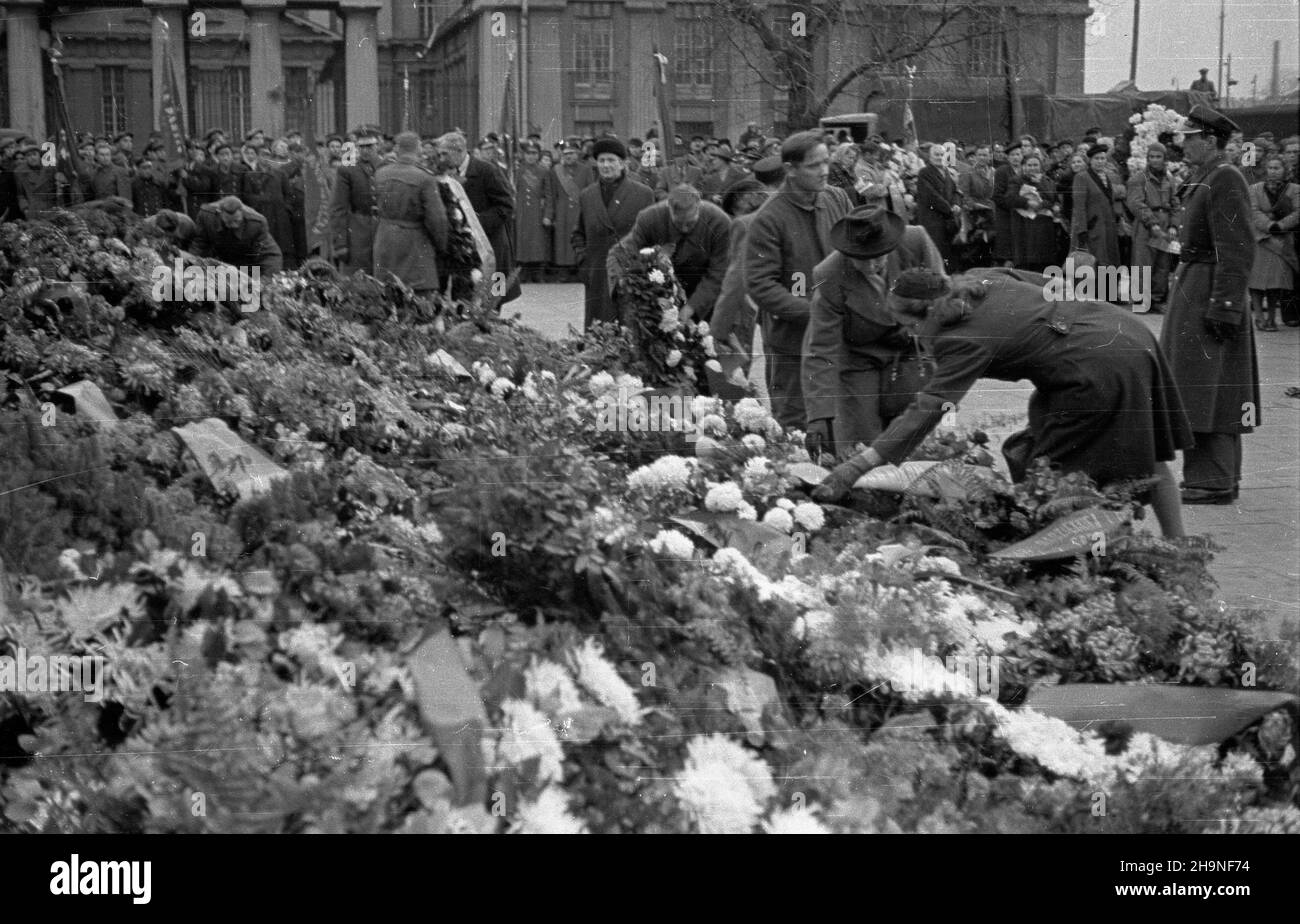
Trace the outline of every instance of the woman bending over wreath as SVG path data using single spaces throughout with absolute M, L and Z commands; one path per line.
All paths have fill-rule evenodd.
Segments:
M 909 407 L 862 453 L 837 467 L 813 493 L 816 500 L 833 503 L 843 497 L 860 477 L 874 467 L 902 462 L 918 447 L 948 410 L 954 409 L 982 376 L 1012 382 L 1029 379 L 1036 389 L 1028 404 L 1029 430 L 1010 438 L 1004 452 L 1018 481 L 1026 463 L 1042 455 L 1066 472 L 1082 471 L 1099 484 L 1157 477 L 1149 498 L 1165 537 L 1183 537 L 1179 492 L 1169 465 L 1178 450 L 1192 446 L 1192 435 L 1176 385 L 1156 339 L 1136 316 L 1101 302 L 1048 300 L 1044 290 L 1045 277 L 1012 270 L 982 269 L 949 280 L 930 271 L 915 269 L 899 275 L 888 303 L 900 323 L 913 327 L 935 361 L 933 375 Z M 1013 458 L 1012 441 L 1021 445 Z

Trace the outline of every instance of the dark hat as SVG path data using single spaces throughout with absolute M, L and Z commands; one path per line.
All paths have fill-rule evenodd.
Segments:
M 752 168 L 755 178 L 765 184 L 772 185 L 778 182 L 784 175 L 783 163 L 779 155 L 771 155 L 760 159 L 754 163 Z
M 124 138 L 128 137 L 134 139 L 134 134 L 129 131 L 124 131 L 116 134 L 113 139 L 115 142 L 119 141 Z
M 357 144 L 377 144 L 380 139 L 381 133 L 376 127 L 368 125 L 362 125 L 355 129 L 353 133 Z
M 730 185 L 724 192 L 722 196 L 721 206 L 728 215 L 733 215 L 736 207 L 743 197 L 753 192 L 766 192 L 767 187 L 758 180 L 750 178 L 744 178 Z
M 1087 149 L 1087 156 L 1090 158 L 1100 153 L 1109 153 L 1109 146 L 1102 144 L 1094 144 Z
M 335 134 L 328 134 L 324 140 L 324 142 L 327 146 L 331 141 L 336 141 L 341 144 L 343 140 L 342 136 Z
M 621 159 L 626 159 L 628 155 L 626 147 L 622 142 L 615 138 L 605 137 L 595 142 L 592 149 L 592 157 L 598 157 L 602 154 L 612 154 Z
M 924 268 L 914 267 L 903 272 L 898 276 L 891 290 L 893 294 L 899 297 L 925 300 L 938 298 L 949 290 L 949 281 L 944 275 Z
M 1199 69 L 1199 73 L 1204 74 L 1208 73 L 1208 68 L 1204 67 Z
M 562 146 L 562 151 L 567 152 L 567 151 L 580 152 L 581 148 L 580 144 L 575 140 L 570 139 L 565 141 Z
M 890 212 L 880 204 L 857 207 L 832 227 L 829 237 L 831 245 L 837 250 L 851 258 L 866 259 L 883 255 L 891 251 L 899 244 L 907 224 L 901 217 Z
M 226 133 L 224 129 L 218 128 L 212 128 L 204 136 L 205 140 L 210 139 L 215 135 L 220 134 L 224 136 Z
M 228 213 L 232 213 L 239 212 L 243 207 L 242 201 L 236 196 L 231 195 L 218 200 L 216 204 L 219 210 Z
M 1220 137 L 1229 137 L 1232 133 L 1240 130 L 1237 124 L 1222 114 L 1207 106 L 1198 105 L 1193 107 L 1185 120 L 1184 126 L 1178 130 L 1185 134 L 1204 132 Z

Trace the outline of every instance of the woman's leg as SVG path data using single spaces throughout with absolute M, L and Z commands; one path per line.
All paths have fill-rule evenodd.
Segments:
M 1180 492 L 1173 474 L 1167 462 L 1158 462 L 1154 473 L 1159 480 L 1151 492 L 1151 505 L 1161 528 L 1164 538 L 1183 538 L 1185 534 L 1181 513 L 1181 501 Z

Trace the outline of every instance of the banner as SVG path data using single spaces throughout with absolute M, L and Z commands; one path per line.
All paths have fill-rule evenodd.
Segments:
M 672 99 L 672 86 L 669 80 L 668 67 L 668 59 L 655 47 L 653 53 L 658 79 L 655 83 L 655 91 L 661 136 L 661 144 L 665 166 L 669 164 L 676 153 L 674 139 L 676 134 L 671 111 Z
M 514 149 L 517 142 L 516 135 L 516 108 L 514 94 L 514 83 L 515 55 L 513 49 L 508 55 L 506 76 L 502 100 L 500 124 L 498 133 L 507 162 L 507 173 L 513 184 L 514 178 Z
M 61 68 L 62 48 L 61 38 L 55 33 L 48 55 L 53 78 L 51 85 L 58 126 L 58 136 L 56 146 L 57 171 L 63 175 L 68 185 L 65 189 L 66 203 L 70 205 L 80 200 L 80 189 L 79 176 L 83 165 L 77 148 L 77 136 L 73 129 L 65 95 Z
M 185 163 L 187 151 L 185 100 L 177 79 L 171 45 L 171 39 L 166 21 L 160 18 L 162 25 L 162 51 L 163 63 L 162 84 L 159 105 L 159 122 L 164 138 L 169 162 L 176 164 Z

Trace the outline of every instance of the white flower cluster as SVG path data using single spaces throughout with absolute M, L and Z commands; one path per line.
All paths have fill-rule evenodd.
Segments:
M 560 716 L 578 711 L 583 706 L 579 691 L 567 669 L 554 661 L 534 659 L 524 673 L 527 699 L 539 709 L 551 716 Z
M 581 646 L 570 653 L 570 664 L 580 684 L 601 704 L 616 711 L 621 720 L 634 725 L 641 720 L 641 711 L 632 688 L 624 681 L 615 668 L 605 657 L 599 644 L 595 639 L 589 638 Z
M 741 488 L 733 482 L 714 483 L 710 484 L 705 499 L 705 508 L 710 511 L 717 512 L 735 512 L 739 510 L 746 504 Z
M 742 834 L 751 832 L 764 812 L 765 804 L 777 793 L 770 771 L 763 760 L 721 734 L 693 738 L 688 744 L 685 765 L 675 784 L 675 793 L 682 806 L 694 820 L 700 832 L 707 834 Z
M 769 412 L 759 401 L 753 398 L 747 397 L 737 402 L 733 409 L 733 415 L 738 425 L 748 432 L 759 433 L 780 433 L 781 429 Z
M 1135 127 L 1135 136 L 1130 143 L 1130 154 L 1127 164 L 1130 174 L 1136 174 L 1146 169 L 1146 153 L 1149 146 L 1158 140 L 1158 136 L 1163 133 L 1174 133 L 1174 143 L 1181 144 L 1184 137 L 1177 131 L 1183 124 L 1183 117 L 1173 110 L 1152 102 L 1142 113 L 1136 113 L 1128 119 Z
M 516 766 L 538 757 L 538 779 L 543 782 L 559 779 L 562 771 L 563 751 L 548 717 L 526 700 L 508 699 L 501 704 L 504 722 L 496 746 L 496 756 L 485 755 L 490 767 L 500 760 Z
M 335 655 L 335 651 L 344 639 L 342 633 L 331 634 L 327 626 L 317 623 L 306 623 L 281 633 L 278 638 L 281 650 L 305 666 L 317 669 L 329 677 L 341 677 L 344 661 Z
M 533 802 L 524 803 L 519 807 L 517 819 L 509 831 L 513 834 L 583 834 L 588 833 L 584 823 L 570 814 L 567 796 L 562 788 L 552 785 L 545 788 Z
M 650 270 L 647 274 L 648 279 L 653 283 L 657 285 L 661 285 L 665 283 L 666 277 L 664 273 L 657 268 L 655 268 Z
M 640 467 L 627 476 L 629 489 L 653 492 L 687 489 L 696 465 L 696 460 L 674 455 L 667 455 L 648 465 Z
M 996 721 L 998 732 L 1017 753 L 1033 759 L 1052 773 L 1096 784 L 1104 784 L 1114 773 L 1114 765 L 1105 752 L 1102 740 L 1095 736 L 1085 736 L 1062 720 L 1050 717 L 1028 708 L 1009 710 L 992 700 L 986 698 L 983 703 Z
M 764 832 L 770 834 L 804 835 L 813 834 L 827 834 L 832 833 L 808 807 L 786 809 L 774 812 L 770 818 L 762 824 Z
M 688 536 L 676 530 L 669 529 L 660 531 L 649 543 L 650 549 L 654 552 L 672 559 L 681 560 L 688 560 L 694 557 L 694 545 Z
M 942 662 L 935 658 L 921 656 L 916 650 L 887 647 L 877 652 L 869 652 L 860 657 L 859 666 L 864 676 L 876 681 L 888 682 L 891 690 L 909 702 L 922 702 L 936 698 L 974 699 L 977 691 L 968 676 L 946 669 Z

